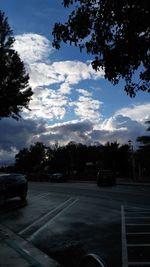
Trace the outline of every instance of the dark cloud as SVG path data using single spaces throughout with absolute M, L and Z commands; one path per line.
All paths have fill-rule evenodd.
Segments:
M 12 154 L 13 156 L 16 150 L 16 152 L 24 147 L 28 147 L 32 142 L 32 138 L 33 139 L 35 135 L 40 134 L 44 131 L 45 131 L 44 123 L 41 121 L 36 122 L 32 120 L 27 120 L 21 119 L 18 121 L 15 120 L 10 118 L 5 118 L 7 119 L 1 119 L 0 122 L 0 162 L 4 162 L 4 160 L 9 161 L 9 158 L 12 158 Z
M 60 124 L 57 124 L 51 127 L 47 127 L 47 131 L 46 133 L 41 135 L 38 140 L 46 143 L 47 144 L 55 143 L 57 141 L 61 144 L 65 144 L 71 141 L 86 143 L 90 137 L 89 133 L 92 132 L 93 128 L 93 123 L 89 121 L 72 121 L 64 123 Z
M 87 120 L 83 121 L 71 121 L 69 122 L 56 124 L 52 126 L 48 126 L 44 120 L 40 120 L 34 121 L 30 119 L 26 120 L 22 119 L 18 121 L 11 119 L 2 119 L 0 122 L 0 162 L 8 161 L 8 162 L 13 160 L 15 153 L 24 147 L 28 147 L 29 145 L 34 143 L 38 141 L 42 142 L 47 145 L 53 145 L 56 141 L 60 145 L 64 145 L 71 141 L 73 141 L 89 145 L 90 144 L 97 144 L 116 141 L 120 143 L 120 144 L 127 143 L 130 138 L 133 142 L 134 146 L 136 145 L 136 137 L 145 134 L 146 125 L 145 125 L 130 118 L 126 116 L 121 115 L 117 115 L 102 122 L 96 123 Z

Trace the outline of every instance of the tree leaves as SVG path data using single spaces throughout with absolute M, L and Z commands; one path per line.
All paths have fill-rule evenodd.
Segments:
M 20 59 L 19 56 L 12 46 L 14 42 L 14 39 L 12 35 L 12 31 L 2 11 L 0 11 L 0 118 L 7 117 L 11 117 L 15 119 L 20 119 L 20 113 L 23 108 L 27 108 L 30 100 L 33 93 L 28 83 L 29 81 L 29 77 L 26 73 L 25 68 L 23 63 Z
M 70 14 L 68 20 L 65 24 L 57 23 L 54 25 L 53 34 L 54 38 L 53 45 L 55 48 L 59 49 L 62 41 L 71 45 L 76 45 L 81 51 L 85 50 L 89 54 L 93 55 L 94 57 L 92 64 L 93 69 L 97 71 L 102 67 L 105 71 L 105 78 L 112 82 L 114 84 L 118 83 L 120 79 L 124 79 L 126 84 L 124 89 L 130 97 L 134 97 L 139 90 L 150 92 L 150 33 L 149 35 L 150 27 L 150 8 L 148 0 L 141 1 L 133 0 L 131 1 L 127 0 L 123 1 L 113 0 L 112 1 L 106 0 L 63 0 L 64 7 L 68 7 L 76 3 L 75 8 Z M 138 72 L 138 78 L 136 82 L 134 79 L 134 75 L 137 70 Z

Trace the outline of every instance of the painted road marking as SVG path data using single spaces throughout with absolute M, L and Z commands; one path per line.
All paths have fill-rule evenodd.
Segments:
M 126 219 L 150 219 L 150 217 L 142 216 L 126 216 Z
M 129 266 L 141 266 L 139 267 L 144 266 L 150 266 L 150 262 L 129 262 L 129 264 L 128 262 Z
M 140 244 L 134 243 L 136 244 L 127 244 L 128 247 L 150 247 L 150 244 Z
M 55 211 L 63 206 L 69 202 L 71 202 L 69 201 L 73 199 L 71 198 L 68 199 L 64 202 L 60 204 L 60 205 L 53 209 L 52 210 L 41 217 L 25 228 L 21 230 L 18 234 L 20 235 L 24 234 L 29 231 L 32 227 L 37 225 L 37 224 L 45 219 L 51 214 Z
M 46 223 L 37 230 L 29 237 L 26 239 L 29 241 L 33 240 L 37 235 L 49 225 L 52 221 L 58 217 L 65 211 L 77 202 L 79 199 L 75 199 L 74 201 L 64 208 L 58 213 L 54 216 Z
M 130 226 L 131 228 L 132 226 L 134 230 L 137 229 L 136 232 L 133 232 L 132 227 L 129 232 L 127 227 L 126 235 L 126 239 L 128 236 L 129 240 L 127 238 L 126 242 L 128 257 L 128 265 L 126 266 L 139 266 L 141 267 L 148 266 L 150 267 L 150 262 L 148 257 L 147 259 L 145 255 L 143 259 L 141 257 L 144 251 L 146 252 L 150 245 L 149 243 L 143 243 L 145 242 L 137 243 L 141 240 L 139 238 L 144 237 L 144 235 L 150 235 L 149 228 L 145 232 L 141 232 L 144 230 L 144 226 L 150 226 L 150 223 L 144 223 L 141 221 L 141 223 L 135 222 L 135 218 L 136 220 L 143 220 L 148 219 L 150 222 L 149 210 L 143 209 L 139 208 L 139 211 L 137 207 L 136 206 L 136 210 L 133 210 L 133 207 L 132 207 L 125 210 L 123 206 L 124 213 L 124 217 L 125 227 Z M 143 252 L 142 253 L 140 256 L 140 254 L 136 254 L 136 248 L 141 248 Z M 132 243 L 128 243 L 133 239 L 130 238 L 134 238 L 134 240 Z M 130 223 L 125 220 L 129 220 L 132 222 Z M 130 259 L 133 258 L 133 261 Z M 126 213 L 126 218 L 125 216 Z M 139 227 L 137 228 L 134 227 Z M 145 241 L 147 240 L 142 240 Z M 132 215 L 131 213 L 132 211 Z M 139 228 L 139 232 L 138 230 Z M 135 251 L 134 249 L 135 247 Z
M 121 212 L 122 226 L 121 224 L 122 228 L 122 267 L 128 267 L 128 257 L 127 246 L 126 233 L 125 220 L 124 207 L 122 204 L 121 208 Z
M 146 223 L 140 223 L 142 224 L 136 223 L 126 223 L 126 226 L 150 226 L 149 222 L 148 224 Z
M 148 211 L 150 211 L 150 209 L 149 208 L 145 208 L 132 206 L 131 208 L 126 208 L 126 212 L 129 212 L 127 211 L 132 212 L 137 212 L 136 210 L 137 208 L 138 212 L 140 212 L 144 210 L 147 212 Z
M 43 194 L 38 196 L 37 195 L 33 201 L 32 199 L 32 203 L 36 201 L 49 195 L 51 194 L 49 193 L 45 193 Z
M 127 232 L 127 235 L 150 235 L 150 232 Z

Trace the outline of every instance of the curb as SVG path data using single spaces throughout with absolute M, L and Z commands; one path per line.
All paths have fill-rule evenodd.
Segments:
M 61 265 L 51 258 L 46 254 L 34 246 L 30 243 L 14 233 L 12 231 L 1 224 L 0 225 L 0 239 L 9 247 L 19 254 L 20 258 L 24 259 L 24 260 L 32 266 L 35 267 L 62 267 Z M 7 263 L 7 258 L 6 260 L 6 265 Z M 1 264 L 0 265 L 2 267 Z

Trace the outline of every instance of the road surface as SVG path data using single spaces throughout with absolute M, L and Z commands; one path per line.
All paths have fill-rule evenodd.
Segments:
M 87 253 L 94 253 L 98 255 L 107 263 L 108 267 L 136 267 L 150 266 L 150 187 L 146 186 L 139 186 L 119 185 L 112 187 L 98 187 L 93 183 L 62 183 L 58 184 L 50 183 L 39 183 L 29 182 L 28 202 L 22 202 L 17 198 L 9 200 L 1 207 L 0 214 L 0 223 L 9 228 L 18 235 L 29 241 L 35 246 L 66 267 L 76 267 L 83 256 Z

